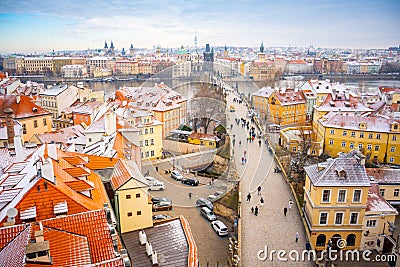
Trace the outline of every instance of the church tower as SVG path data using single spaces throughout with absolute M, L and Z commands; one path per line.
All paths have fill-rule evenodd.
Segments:
M 266 58 L 266 54 L 264 52 L 264 46 L 262 41 L 260 48 L 260 52 L 258 54 L 258 60 L 261 62 L 265 62 Z
M 105 40 L 105 44 L 103 50 L 103 51 L 105 55 L 108 51 L 108 45 L 106 41 Z
M 226 44 L 225 43 L 224 54 L 223 52 L 224 58 L 228 58 L 228 52 Z
M 130 56 L 134 56 L 135 52 L 133 45 L 132 43 L 130 46 L 130 51 L 129 49 Z

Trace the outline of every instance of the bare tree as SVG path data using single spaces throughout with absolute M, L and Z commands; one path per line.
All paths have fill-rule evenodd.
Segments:
M 304 166 L 306 166 L 309 157 L 310 149 L 311 149 L 313 144 L 312 139 L 312 130 L 304 127 L 300 127 L 297 134 L 299 142 L 299 148 L 296 154 L 291 153 L 291 172 L 296 174 L 297 181 L 301 181 L 301 182 L 305 180 L 305 175 Z
M 212 121 L 220 121 L 224 118 L 221 118 L 221 114 L 225 114 L 225 104 L 224 99 L 222 94 L 217 93 L 211 85 L 207 84 L 200 84 L 199 89 L 193 98 L 191 99 L 190 104 L 192 118 L 193 128 L 194 131 L 197 132 L 199 125 L 204 129 L 204 133 L 208 133 L 208 129 Z

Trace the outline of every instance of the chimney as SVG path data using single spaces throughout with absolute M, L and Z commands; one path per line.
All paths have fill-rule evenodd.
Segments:
M 21 96 L 20 95 L 16 95 L 16 103 L 19 104 L 21 99 Z
M 14 138 L 14 142 L 16 157 L 16 161 L 18 162 L 22 162 L 24 159 L 23 149 L 22 145 L 22 141 L 20 136 L 15 136 Z
M 8 140 L 8 144 L 10 145 L 14 144 L 15 131 L 14 130 L 14 122 L 12 117 L 13 111 L 11 108 L 6 108 L 4 111 L 6 123 Z
M 48 150 L 48 156 L 55 160 L 59 159 L 57 157 L 57 153 L 56 144 L 54 142 L 47 144 Z
M 116 114 L 113 112 L 109 111 L 105 113 L 105 119 L 104 117 L 105 123 L 105 135 L 110 135 L 116 132 Z

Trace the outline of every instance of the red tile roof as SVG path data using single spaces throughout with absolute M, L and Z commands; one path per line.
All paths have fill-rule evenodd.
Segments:
M 95 210 L 93 211 L 81 213 L 70 216 L 50 219 L 41 222 L 45 226 L 61 230 L 83 236 L 87 238 L 91 253 L 92 263 L 97 263 L 113 259 L 116 257 L 107 221 L 105 210 Z M 57 257 L 61 255 L 53 255 Z
M 8 244 L 10 242 L 19 234 L 25 229 L 26 229 L 27 225 L 15 225 L 13 226 L 0 228 L 0 252 L 4 247 L 4 246 Z
M 20 101 L 21 102 L 17 103 L 17 95 L 0 95 L 0 117 L 4 117 L 4 110 L 10 107 L 13 111 L 13 115 L 12 113 L 13 118 L 18 119 L 27 118 L 37 116 L 46 115 L 50 115 L 50 113 L 39 106 L 33 103 L 31 98 L 27 96 L 20 96 Z
M 28 243 L 30 233 L 30 229 L 29 224 L 25 225 L 18 225 L 4 228 L 0 228 L 0 239 L 8 239 L 7 243 L 2 245 L 0 251 L 0 266 L 16 267 L 24 266 L 24 262 L 25 248 Z

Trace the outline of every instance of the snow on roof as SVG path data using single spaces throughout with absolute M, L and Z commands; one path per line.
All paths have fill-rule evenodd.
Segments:
M 56 85 L 45 91 L 40 93 L 39 95 L 44 96 L 56 96 L 63 92 L 64 91 L 68 89 L 68 85 L 66 84 L 59 84 L 61 85 Z

